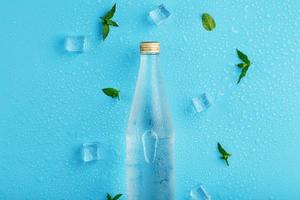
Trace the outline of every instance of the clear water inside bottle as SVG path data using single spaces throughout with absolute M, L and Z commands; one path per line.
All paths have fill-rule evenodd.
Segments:
M 168 108 L 158 67 L 158 60 L 159 54 L 142 54 L 140 68 L 137 82 L 127 129 L 126 138 L 127 176 L 127 195 L 129 200 L 174 200 L 174 186 L 175 182 L 174 173 L 174 144 L 175 140 Z

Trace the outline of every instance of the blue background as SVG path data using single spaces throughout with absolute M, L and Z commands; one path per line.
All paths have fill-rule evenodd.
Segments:
M 104 200 L 106 192 L 117 193 L 126 193 L 124 180 L 125 168 L 125 133 L 139 65 L 139 41 L 156 40 L 161 42 L 161 68 L 176 132 L 176 200 L 186 199 L 192 186 L 202 183 L 214 199 L 300 199 L 300 134 L 300 65 L 300 0 L 294 0 L 203 0 L 175 1 L 139 0 L 117 1 L 117 10 L 114 19 L 120 24 L 120 28 L 112 28 L 106 42 L 101 42 L 101 26 L 98 19 L 116 2 L 109 0 L 63 0 L 41 1 L 3 0 L 0 4 L 0 135 L 0 200 L 30 199 L 81 199 Z M 86 164 L 80 161 L 80 147 L 83 142 L 100 142 L 105 155 L 103 160 Z M 87 35 L 89 43 L 88 52 L 81 54 L 71 54 L 64 51 L 63 42 L 66 35 Z M 147 22 L 147 13 L 163 2 L 173 15 L 158 27 Z M 203 113 L 197 114 L 192 109 L 190 99 L 205 92 L 214 98 L 213 106 Z M 245 52 L 253 63 L 244 79 L 236 86 L 240 70 L 234 65 L 240 62 L 235 53 L 236 47 Z M 200 17 L 203 12 L 209 12 L 215 19 L 217 26 L 213 32 L 207 32 L 202 28 Z M 115 101 L 100 92 L 103 87 L 115 87 L 121 89 L 121 101 Z M 218 141 L 232 154 L 228 168 L 220 158 L 216 149 Z

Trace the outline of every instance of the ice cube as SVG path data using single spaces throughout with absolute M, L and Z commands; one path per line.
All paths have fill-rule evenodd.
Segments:
M 166 7 L 162 4 L 160 5 L 156 8 L 153 10 L 149 12 L 149 15 L 151 19 L 156 25 L 160 25 L 164 20 L 168 18 L 171 14 L 166 8 Z
M 194 107 L 196 111 L 197 112 L 199 113 L 205 110 L 212 105 L 211 104 L 211 103 L 207 95 L 205 94 L 207 93 L 204 93 L 199 96 L 201 97 L 196 97 L 192 98 L 192 102 Z
M 82 160 L 85 162 L 95 161 L 100 159 L 101 158 L 100 155 L 100 147 L 99 143 L 95 142 L 91 142 L 93 143 L 84 143 L 82 146 Z
M 211 200 L 211 196 L 208 193 L 203 186 L 204 185 L 199 184 L 201 185 L 198 185 L 192 188 L 190 192 L 190 194 L 191 200 Z
M 69 52 L 76 52 L 80 53 L 85 51 L 87 48 L 87 40 L 86 36 L 80 35 L 78 36 L 67 36 L 65 39 L 65 50 Z

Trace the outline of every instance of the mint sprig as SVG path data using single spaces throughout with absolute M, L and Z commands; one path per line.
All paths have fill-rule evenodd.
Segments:
M 109 11 L 102 17 L 100 17 L 100 18 L 102 22 L 102 33 L 103 41 L 105 40 L 108 35 L 110 30 L 110 26 L 118 27 L 119 26 L 117 22 L 113 21 L 112 18 L 114 16 L 116 9 L 116 4 L 114 4 L 110 11 Z
M 238 84 L 240 83 L 241 79 L 245 77 L 249 68 L 252 63 L 251 62 L 248 58 L 248 56 L 244 54 L 244 53 L 237 49 L 236 49 L 238 57 L 239 57 L 242 62 L 243 60 L 243 63 L 241 63 L 237 64 L 238 67 L 242 69 L 238 80 L 237 83 Z
M 107 194 L 107 200 L 118 200 L 122 195 L 123 194 L 118 194 L 116 195 L 112 198 L 110 194 L 108 192 Z
M 221 155 L 221 157 L 220 158 L 224 160 L 226 163 L 228 167 L 229 165 L 228 160 L 231 155 L 231 154 L 226 151 L 219 142 L 217 145 L 218 145 L 218 150 Z
M 102 90 L 104 94 L 111 97 L 112 98 L 118 98 L 118 100 L 120 100 L 119 93 L 120 95 L 120 90 L 113 88 L 103 88 Z

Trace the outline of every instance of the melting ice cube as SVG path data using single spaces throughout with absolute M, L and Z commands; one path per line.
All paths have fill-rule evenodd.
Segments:
M 149 12 L 149 15 L 151 19 L 156 25 L 160 25 L 164 20 L 168 18 L 171 14 L 166 8 L 166 7 L 162 4 L 160 5 L 156 8 L 153 10 Z
M 207 95 L 205 94 L 207 93 L 204 93 L 199 96 L 201 97 L 194 97 L 192 100 L 193 105 L 196 111 L 197 112 L 199 113 L 205 110 L 212 105 L 211 104 L 211 103 Z
M 80 53 L 85 51 L 87 48 L 87 40 L 86 36 L 67 36 L 65 39 L 65 50 L 69 52 L 76 52 Z
M 192 200 L 211 200 L 211 196 L 208 193 L 203 186 L 204 185 L 199 184 L 201 185 L 198 185 L 192 188 L 190 192 L 190 196 Z
M 85 162 L 95 161 L 100 159 L 100 147 L 99 143 L 95 142 L 91 143 L 84 143 L 82 146 L 82 160 Z

